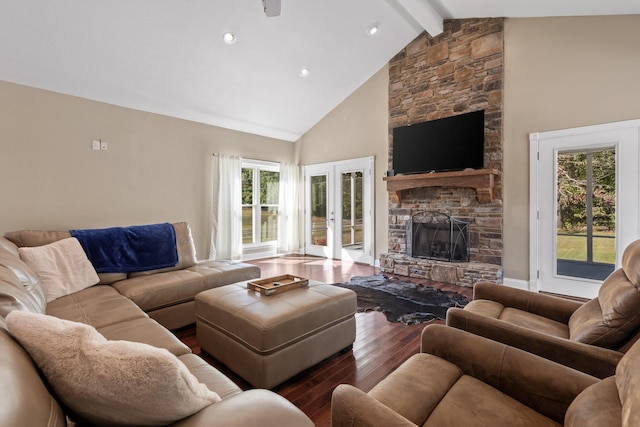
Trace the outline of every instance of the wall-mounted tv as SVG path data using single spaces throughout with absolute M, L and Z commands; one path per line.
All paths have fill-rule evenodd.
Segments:
M 455 116 L 399 127 L 393 129 L 393 170 L 391 174 L 402 174 L 453 171 L 468 169 L 478 169 L 484 167 L 484 110 L 480 110 Z

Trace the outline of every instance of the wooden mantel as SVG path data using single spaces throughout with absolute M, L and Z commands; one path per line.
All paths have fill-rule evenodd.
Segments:
M 408 189 L 430 187 L 466 187 L 475 189 L 480 203 L 489 203 L 493 201 L 494 178 L 500 175 L 500 171 L 493 169 L 476 169 L 450 172 L 436 172 L 432 173 L 391 176 L 384 177 L 383 180 L 387 182 L 387 189 L 392 203 L 401 204 L 401 192 Z

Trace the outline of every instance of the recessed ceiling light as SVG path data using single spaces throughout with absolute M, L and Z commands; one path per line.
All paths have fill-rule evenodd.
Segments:
M 307 67 L 302 67 L 299 72 L 299 76 L 302 77 L 306 77 L 310 75 L 310 69 Z
M 378 32 L 379 28 L 378 24 L 371 24 L 367 29 L 367 34 L 371 36 L 372 36 Z
M 237 38 L 235 34 L 231 32 L 225 32 L 222 37 L 224 42 L 228 44 L 232 44 L 236 42 Z

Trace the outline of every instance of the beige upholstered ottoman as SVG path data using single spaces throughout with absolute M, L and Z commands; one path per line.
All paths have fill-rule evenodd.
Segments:
M 350 348 L 355 339 L 356 294 L 351 290 L 312 281 L 305 287 L 267 296 L 255 291 L 247 290 L 247 281 L 208 290 L 195 296 L 196 338 L 202 349 L 223 363 L 255 387 L 262 388 L 271 388 L 339 351 Z

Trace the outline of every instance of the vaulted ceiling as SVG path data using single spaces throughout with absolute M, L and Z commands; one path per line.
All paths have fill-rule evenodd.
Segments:
M 390 60 L 398 52 L 425 29 L 434 36 L 441 31 L 443 19 L 496 16 L 517 17 L 640 14 L 640 0 L 281 0 L 281 16 L 267 17 L 259 0 L 0 0 L 0 80 L 26 85 L 122 106 L 290 141 L 295 141 Z M 230 45 L 223 41 L 224 32 L 232 32 L 236 38 Z M 367 30 L 374 24 L 378 27 L 377 33 L 370 35 Z M 300 75 L 303 68 L 309 70 L 306 77 Z

